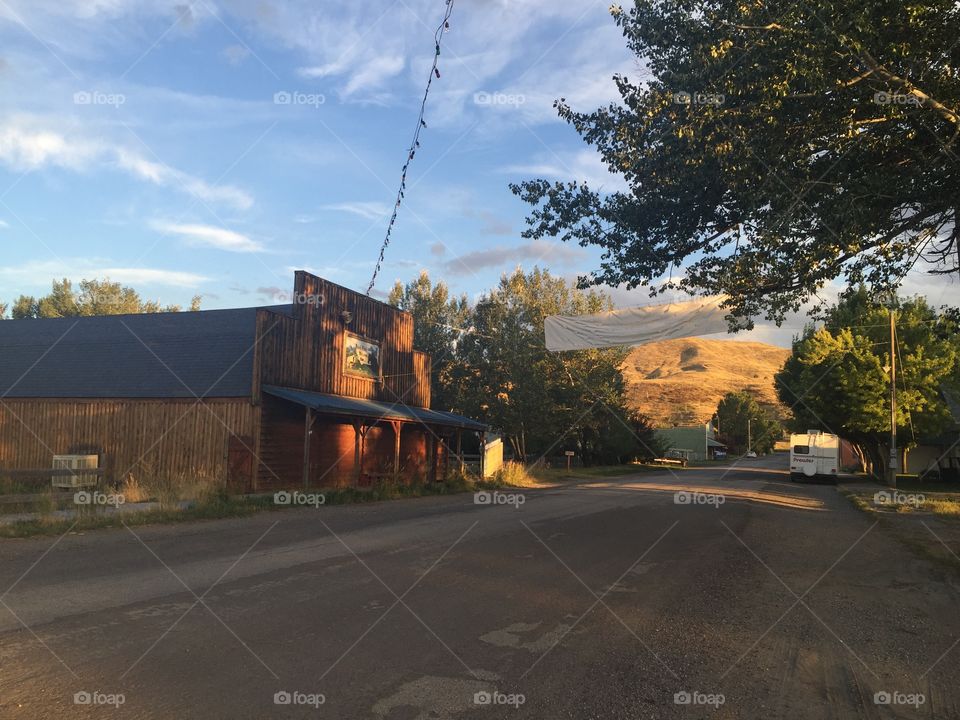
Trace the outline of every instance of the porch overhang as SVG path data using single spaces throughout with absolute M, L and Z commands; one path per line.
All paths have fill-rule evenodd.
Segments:
M 345 419 L 350 418 L 362 418 L 374 421 L 395 421 L 408 422 L 426 425 L 435 425 L 482 432 L 487 430 L 487 426 L 481 422 L 453 413 L 408 406 L 401 403 L 392 403 L 307 391 L 298 389 L 275 386 L 264 386 L 263 391 L 271 395 L 309 408 L 320 414 L 341 416 Z

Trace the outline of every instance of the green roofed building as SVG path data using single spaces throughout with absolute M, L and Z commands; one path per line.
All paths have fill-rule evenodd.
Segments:
M 691 426 L 679 426 L 658 429 L 658 433 L 668 448 L 668 456 L 685 458 L 689 461 L 700 461 L 725 457 L 726 453 L 726 446 L 717 440 L 712 421 L 703 424 Z

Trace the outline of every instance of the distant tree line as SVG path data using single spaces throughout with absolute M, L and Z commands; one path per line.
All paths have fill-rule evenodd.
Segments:
M 559 353 L 547 351 L 544 344 L 544 317 L 554 314 L 589 314 L 613 308 L 610 299 L 601 292 L 580 290 L 548 272 L 537 268 L 527 274 L 520 270 L 502 277 L 498 285 L 470 304 L 465 296 L 452 297 L 443 281 L 434 283 L 425 271 L 411 283 L 394 285 L 388 302 L 415 315 L 415 347 L 433 356 L 432 389 L 434 407 L 476 417 L 501 430 L 516 459 L 527 462 L 573 450 L 588 464 L 615 463 L 662 454 L 664 449 L 649 420 L 626 406 L 621 368 L 629 348 L 598 349 Z
M 144 299 L 132 288 L 110 280 L 84 279 L 79 282 L 79 288 L 75 290 L 69 279 L 54 280 L 50 294 L 39 297 L 20 295 L 11 306 L 0 302 L 0 319 L 7 317 L 8 308 L 12 319 L 74 317 L 144 313 L 176 312 L 182 309 L 179 305 L 162 305 L 158 302 Z M 189 309 L 193 311 L 200 309 L 201 297 L 193 296 Z

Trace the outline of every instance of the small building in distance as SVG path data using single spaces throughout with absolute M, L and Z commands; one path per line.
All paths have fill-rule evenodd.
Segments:
M 948 429 L 936 436 L 924 436 L 917 438 L 915 446 L 909 449 L 901 448 L 901 471 L 905 474 L 917 474 L 921 479 L 932 480 L 938 479 L 960 481 L 960 394 L 945 387 L 940 390 L 951 418 Z
M 462 433 L 478 433 L 482 448 L 485 424 L 459 415 L 430 409 L 430 356 L 413 349 L 413 318 L 409 313 L 299 270 L 289 304 L 269 307 L 134 315 L 0 321 L 0 475 L 14 475 L 51 467 L 53 455 L 96 455 L 105 482 L 118 483 L 130 477 L 148 482 L 189 480 L 225 484 L 234 492 L 268 491 L 281 488 L 366 486 L 379 478 L 432 481 L 445 478 L 451 454 L 459 454 Z
M 668 449 L 668 455 L 672 457 L 681 457 L 689 461 L 698 461 L 718 459 L 726 455 L 726 445 L 717 440 L 712 420 L 702 424 L 687 426 L 677 426 L 666 428 L 658 428 L 658 433 Z

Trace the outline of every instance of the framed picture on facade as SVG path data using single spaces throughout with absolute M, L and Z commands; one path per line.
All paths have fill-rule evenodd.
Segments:
M 379 343 L 345 331 L 344 336 L 344 361 L 343 370 L 347 374 L 374 380 L 379 380 L 381 376 L 380 354 L 381 350 Z

